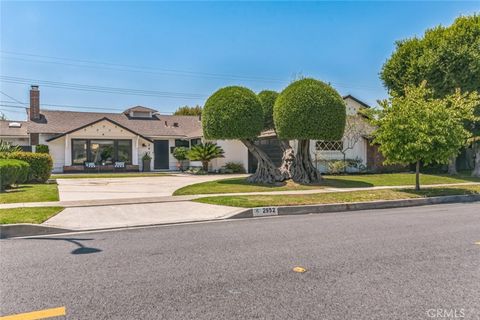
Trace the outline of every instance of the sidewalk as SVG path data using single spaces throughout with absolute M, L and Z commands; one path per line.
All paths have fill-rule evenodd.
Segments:
M 107 206 L 125 205 L 158 203 L 179 202 L 183 202 L 205 197 L 224 196 L 232 196 L 236 195 L 240 196 L 251 195 L 287 195 L 310 194 L 338 192 L 349 192 L 388 189 L 410 189 L 415 188 L 410 185 L 406 186 L 386 186 L 351 188 L 329 188 L 305 190 L 279 191 L 255 192 L 232 193 L 212 194 L 187 195 L 181 196 L 175 196 L 139 197 L 116 199 L 103 199 L 81 200 L 46 202 L 32 202 L 20 203 L 0 204 L 0 209 L 16 208 L 23 207 L 35 207 L 58 206 L 67 208 L 80 207 Z M 478 182 L 466 182 L 468 183 L 441 184 L 427 185 L 422 187 L 447 187 L 469 185 L 480 185 Z

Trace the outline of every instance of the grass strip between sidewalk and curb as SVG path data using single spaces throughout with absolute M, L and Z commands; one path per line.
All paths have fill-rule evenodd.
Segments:
M 274 185 L 254 184 L 246 182 L 245 178 L 234 178 L 211 181 L 189 185 L 175 191 L 173 195 L 188 195 L 207 194 L 230 193 L 255 192 L 283 191 L 306 190 L 329 188 L 355 188 L 385 186 L 414 186 L 415 182 L 415 174 L 411 173 L 392 173 L 390 174 L 360 174 L 329 176 L 323 176 L 324 180 L 319 185 L 303 185 L 295 183 L 291 181 Z M 480 182 L 480 178 L 474 178 L 467 175 L 453 175 L 455 176 L 436 174 L 421 174 L 421 185 L 444 184 L 448 184 L 472 182 Z
M 0 224 L 6 224 L 27 223 L 38 224 L 42 223 L 50 218 L 55 215 L 61 212 L 65 208 L 61 207 L 21 207 L 23 208 L 0 209 Z
M 7 189 L 6 192 L 0 193 L 0 204 L 14 203 L 33 202 L 60 201 L 59 200 L 58 188 L 57 184 L 51 183 L 46 184 L 23 184 L 16 187 Z
M 262 195 L 226 196 L 206 197 L 193 200 L 197 202 L 209 204 L 229 206 L 249 208 L 271 206 L 291 206 L 300 205 L 327 204 L 389 200 L 397 200 L 419 198 L 456 195 L 465 195 L 480 194 L 480 185 L 472 185 L 470 186 L 459 186 L 445 187 L 425 188 L 419 191 L 412 189 L 392 189 L 372 190 L 345 192 L 338 192 L 309 194 L 287 195 Z

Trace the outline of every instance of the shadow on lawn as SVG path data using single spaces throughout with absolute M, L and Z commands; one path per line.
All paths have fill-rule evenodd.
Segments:
M 6 190 L 2 193 L 12 193 L 25 192 L 32 188 L 32 186 L 28 185 L 21 185 L 14 187 L 10 187 L 6 188 Z
M 284 187 L 290 184 L 293 188 L 296 185 L 300 186 L 321 187 L 349 188 L 355 188 L 370 187 L 375 186 L 371 183 L 360 181 L 351 180 L 343 179 L 339 179 L 329 176 L 328 178 L 323 175 L 323 179 L 320 183 L 312 184 L 305 184 L 295 183 L 290 180 L 283 182 L 278 182 L 274 184 L 270 184 L 250 183 L 245 180 L 247 179 L 239 179 L 235 178 L 215 181 L 218 185 L 236 185 L 257 186 L 269 188 L 273 188 Z

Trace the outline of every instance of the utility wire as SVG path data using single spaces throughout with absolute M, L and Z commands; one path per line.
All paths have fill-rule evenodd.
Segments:
M 205 95 L 194 93 L 172 92 L 149 90 L 132 89 L 128 88 L 109 87 L 89 85 L 73 83 L 58 82 L 52 81 L 6 76 L 0 76 L 1 82 L 20 84 L 30 84 L 35 83 L 44 86 L 64 89 L 84 91 L 130 95 L 147 96 L 168 98 L 191 99 L 199 99 L 206 98 Z
M 200 72 L 174 69 L 149 67 L 145 66 L 137 66 L 125 64 L 119 64 L 78 59 L 74 59 L 50 56 L 34 54 L 14 52 L 12 51 L 0 50 L 0 52 L 9 55 L 40 58 L 76 62 L 78 64 L 55 61 L 37 60 L 21 58 L 7 57 L 2 57 L 4 58 L 16 60 L 64 65 L 80 67 L 94 68 L 98 68 L 98 66 L 104 66 L 105 69 L 133 72 L 138 72 L 155 74 L 156 73 L 161 74 L 187 76 L 195 76 L 234 80 L 246 80 L 266 82 L 289 83 L 288 79 L 249 76 L 245 75 L 238 75 L 215 73 Z M 329 82 L 335 86 L 352 89 L 366 89 L 377 90 L 379 87 L 360 85 L 355 85 L 333 82 Z M 84 64 L 96 65 L 94 66 L 89 66 Z

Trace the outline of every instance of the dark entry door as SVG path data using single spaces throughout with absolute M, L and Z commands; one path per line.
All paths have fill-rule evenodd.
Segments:
M 155 140 L 154 143 L 154 169 L 169 169 L 169 144 L 168 140 Z

